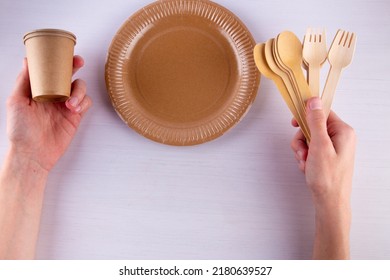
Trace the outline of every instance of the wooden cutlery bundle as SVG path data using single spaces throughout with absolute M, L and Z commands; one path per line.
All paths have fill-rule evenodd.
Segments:
M 320 96 L 319 92 L 320 70 L 324 62 L 328 59 L 330 66 L 328 77 L 321 96 L 326 114 L 329 114 L 333 98 L 342 69 L 351 63 L 356 43 L 356 34 L 340 30 L 338 31 L 328 52 L 327 53 L 325 31 L 318 32 L 310 28 L 307 31 L 303 44 L 294 33 L 287 31 L 281 33 L 275 38 L 269 40 L 265 43 L 261 44 L 257 44 L 254 50 L 254 56 L 256 64 L 260 72 L 268 78 L 273 80 L 294 117 L 297 121 L 308 142 L 310 142 L 310 131 L 306 119 L 306 101 L 313 96 Z M 302 67 L 307 70 L 307 75 L 305 79 Z

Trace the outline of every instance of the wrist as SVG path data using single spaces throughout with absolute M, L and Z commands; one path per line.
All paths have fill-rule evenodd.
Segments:
M 351 207 L 349 202 L 345 202 L 338 204 L 332 204 L 332 203 L 320 205 L 315 205 L 316 224 L 321 225 L 326 225 L 326 226 L 330 225 L 339 227 L 341 229 L 349 229 L 351 220 Z
M 48 171 L 43 168 L 36 162 L 30 158 L 25 154 L 17 152 L 15 149 L 11 148 L 8 152 L 4 162 L 0 170 L 0 237 L 0 259 L 30 259 L 34 258 L 35 246 L 37 239 L 45 187 L 48 175 Z
M 44 168 L 37 162 L 30 158 L 28 154 L 19 151 L 11 146 L 6 156 L 3 166 L 1 174 L 3 180 L 5 180 L 9 183 L 0 187 L 4 188 L 8 188 L 13 187 L 12 191 L 22 191 L 27 194 L 34 190 L 42 192 L 45 187 L 47 179 L 49 172 Z
M 350 243 L 351 211 L 349 200 L 343 200 L 339 201 L 335 200 L 321 203 L 315 205 L 315 226 L 316 230 L 313 254 L 313 258 L 318 259 L 350 259 Z
M 319 195 L 313 195 L 313 200 L 315 208 L 317 213 L 321 214 L 338 213 L 336 212 L 350 211 L 350 192 L 345 192 L 343 193 L 339 192 L 335 194 L 330 193 Z
M 20 164 L 22 164 L 17 167 L 22 168 L 23 168 L 23 171 L 31 172 L 31 171 L 37 174 L 42 175 L 48 175 L 49 171 L 48 169 L 41 165 L 38 161 L 34 159 L 34 157 L 31 153 L 19 150 L 18 148 L 13 145 L 12 144 L 8 152 L 7 157 L 8 160 L 11 160 L 15 163 Z
M 313 198 L 316 214 L 316 219 L 318 222 L 325 223 L 333 221 L 333 222 L 338 221 L 349 221 L 351 217 L 351 213 L 350 194 L 341 194 L 333 195 L 327 194 L 329 195 L 318 196 Z

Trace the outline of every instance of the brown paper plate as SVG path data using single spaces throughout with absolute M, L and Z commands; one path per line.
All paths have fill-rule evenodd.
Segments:
M 107 89 L 115 110 L 127 124 L 145 137 L 161 143 L 180 146 L 200 144 L 219 137 L 240 121 L 254 100 L 258 89 L 260 77 L 254 62 L 253 53 L 255 42 L 250 33 L 241 21 L 227 9 L 207 0 L 160 0 L 145 7 L 129 18 L 121 27 L 114 38 L 109 49 L 106 65 L 105 74 Z

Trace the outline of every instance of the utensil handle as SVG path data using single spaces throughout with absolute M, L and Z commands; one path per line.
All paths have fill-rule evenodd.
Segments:
M 331 67 L 328 74 L 328 75 L 322 95 L 322 99 L 324 111 L 325 111 L 326 117 L 328 117 L 330 112 L 335 92 L 341 73 L 342 69 L 337 67 Z
M 305 102 L 312 97 L 311 91 L 303 73 L 303 71 L 301 67 L 296 67 L 296 68 L 291 70 L 293 70 L 293 77 L 294 77 L 297 84 L 299 90 L 299 94 L 301 95 L 303 101 Z
M 279 77 L 273 80 L 279 91 L 281 95 L 288 107 L 293 116 L 298 123 L 308 143 L 310 142 L 311 138 L 310 130 L 308 129 L 308 125 L 305 117 L 300 114 L 294 104 L 294 102 L 290 96 L 286 87 L 283 82 L 283 80 Z
M 313 97 L 317 97 L 319 96 L 320 80 L 320 67 L 316 66 L 309 65 L 308 68 L 308 81 L 311 93 Z

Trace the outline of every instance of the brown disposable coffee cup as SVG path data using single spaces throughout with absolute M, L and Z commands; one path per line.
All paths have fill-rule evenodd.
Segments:
M 70 96 L 72 75 L 74 48 L 76 41 L 76 36 L 67 31 L 56 29 L 40 29 L 25 34 L 23 38 L 26 48 L 30 80 L 33 100 L 42 102 L 46 101 L 57 102 L 62 102 L 67 100 Z

